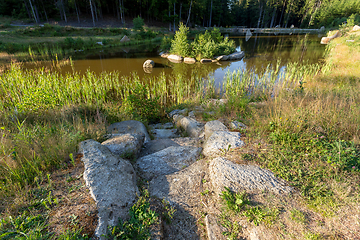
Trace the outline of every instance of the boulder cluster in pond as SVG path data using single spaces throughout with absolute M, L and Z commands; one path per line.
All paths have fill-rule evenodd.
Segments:
M 218 120 L 202 123 L 196 120 L 195 114 L 203 109 L 199 107 L 190 113 L 186 110 L 175 110 L 167 115 L 174 121 L 168 123 L 150 125 L 150 131 L 154 137 L 152 141 L 145 126 L 140 122 L 131 120 L 112 124 L 108 128 L 108 140 L 100 143 L 90 139 L 80 143 L 80 151 L 83 155 L 82 160 L 85 166 L 84 179 L 92 197 L 95 201 L 98 209 L 98 224 L 95 235 L 103 240 L 109 225 L 113 226 L 117 224 L 119 218 L 126 220 L 131 206 L 136 202 L 139 192 L 136 182 L 139 177 L 150 182 L 148 188 L 151 196 L 166 200 L 177 209 L 177 215 L 189 214 L 188 220 L 182 223 L 182 227 L 192 228 L 196 222 L 191 215 L 191 211 L 199 205 L 199 195 L 201 191 L 202 180 L 205 175 L 210 176 L 208 184 L 217 196 L 227 187 L 234 191 L 249 190 L 269 191 L 278 194 L 288 193 L 293 190 L 275 177 L 273 173 L 257 166 L 236 164 L 222 156 L 224 152 L 230 149 L 245 146 L 240 132 L 231 132 L 228 127 Z M 173 237 L 179 239 L 199 239 L 194 230 L 185 232 L 179 229 L 179 235 Z M 210 214 L 206 220 L 209 236 L 218 226 L 214 226 L 214 220 Z M 230 129 L 243 129 L 247 127 L 243 124 L 235 121 L 230 124 Z M 188 137 L 180 137 L 178 128 L 183 130 Z M 176 223 L 174 229 L 180 226 Z
M 241 60 L 243 57 L 244 59 L 245 53 L 242 51 L 238 52 L 235 52 L 231 54 L 227 55 L 216 56 L 212 59 L 201 59 L 200 62 L 203 63 L 209 63 L 221 61 L 234 61 Z M 162 58 L 166 58 L 171 62 L 175 63 L 179 63 L 183 62 L 189 64 L 193 64 L 197 62 L 198 61 L 194 58 L 188 57 L 183 57 L 178 55 L 165 53 L 161 52 L 160 55 Z

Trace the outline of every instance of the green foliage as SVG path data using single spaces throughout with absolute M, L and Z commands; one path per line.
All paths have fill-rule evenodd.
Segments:
M 38 215 L 32 216 L 25 213 L 14 218 L 10 216 L 6 218 L 0 219 L 0 239 L 41 239 L 47 240 L 52 236 L 47 232 L 46 225 L 46 219 L 43 215 Z
M 191 45 L 192 51 L 191 55 L 198 60 L 205 58 L 212 58 L 217 55 L 223 55 L 223 54 L 227 55 L 233 53 L 235 50 L 235 45 L 233 41 L 226 38 L 224 39 L 221 35 L 219 29 L 215 28 L 211 32 L 207 31 L 203 34 L 197 35 L 194 41 Z
M 56 98 L 56 96 L 54 92 L 50 92 L 44 89 L 41 89 L 32 87 L 32 88 L 27 89 L 23 94 L 22 100 L 15 106 L 19 112 L 24 112 L 28 111 L 37 112 L 40 110 L 47 109 L 51 109 L 56 107 L 58 102 Z
M 170 52 L 184 57 L 189 56 L 190 51 L 189 48 L 189 44 L 187 38 L 187 37 L 189 30 L 183 23 L 180 23 L 178 32 L 177 30 L 175 34 L 174 40 L 171 41 L 171 48 Z
M 134 30 L 136 30 L 143 31 L 144 29 L 144 24 L 145 26 L 144 19 L 142 19 L 139 15 L 138 17 L 133 19 Z
M 137 239 L 141 240 L 150 239 L 150 226 L 158 222 L 158 216 L 154 211 L 150 209 L 150 204 L 148 200 L 148 193 L 145 193 L 145 195 L 140 197 L 138 201 L 130 209 L 130 220 L 126 221 L 119 220 L 119 224 L 114 227 L 109 227 L 109 232 L 108 238 L 113 239 L 122 239 L 126 240 L 131 239 Z
M 169 51 L 171 47 L 171 43 L 173 39 L 170 37 L 166 36 L 165 35 L 162 39 L 160 47 L 161 51 Z
M 306 220 L 305 215 L 304 213 L 294 208 L 290 212 L 290 218 L 296 222 L 300 223 L 305 224 Z
M 159 98 L 151 98 L 149 95 L 148 86 L 141 83 L 137 80 L 134 87 L 124 101 L 123 106 L 126 113 L 132 114 L 136 118 L 143 120 L 153 121 L 158 118 L 163 110 L 159 104 Z

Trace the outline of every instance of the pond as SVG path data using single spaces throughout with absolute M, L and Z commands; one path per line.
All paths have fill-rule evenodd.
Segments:
M 114 71 L 118 71 L 122 75 L 129 75 L 133 72 L 137 73 L 141 79 L 144 77 L 155 77 L 165 72 L 165 74 L 197 75 L 203 78 L 207 77 L 213 78 L 216 84 L 221 83 L 226 73 L 241 69 L 260 71 L 266 68 L 269 64 L 274 66 L 279 63 L 282 72 L 288 63 L 298 62 L 301 64 L 308 64 L 319 63 L 323 57 L 325 46 L 320 44 L 321 36 L 315 35 L 270 35 L 253 36 L 247 42 L 245 36 L 229 37 L 236 42 L 237 51 L 245 51 L 245 58 L 239 61 L 228 61 L 204 64 L 198 63 L 190 65 L 183 63 L 172 63 L 167 60 L 160 57 L 158 53 L 159 49 L 158 45 L 153 45 L 130 46 L 119 48 L 109 48 L 100 50 L 85 52 L 77 52 L 72 56 L 73 62 L 72 66 L 68 65 L 62 67 L 60 72 L 65 73 L 74 71 L 84 73 L 88 70 L 98 73 L 105 71 L 109 72 Z M 150 74 L 143 71 L 142 64 L 148 59 L 152 59 L 156 65 Z

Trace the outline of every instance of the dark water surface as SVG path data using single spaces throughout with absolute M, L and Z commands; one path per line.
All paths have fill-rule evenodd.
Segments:
M 235 41 L 238 51 L 245 51 L 245 58 L 239 61 L 228 61 L 217 63 L 202 64 L 198 63 L 190 65 L 183 63 L 172 63 L 158 56 L 159 49 L 157 45 L 146 45 L 107 49 L 85 52 L 80 52 L 76 53 L 72 56 L 73 62 L 73 66 L 65 66 L 60 69 L 62 73 L 70 72 L 74 71 L 83 73 L 89 70 L 98 73 L 105 71 L 118 71 L 122 75 L 129 75 L 133 72 L 136 72 L 140 78 L 147 77 L 155 77 L 159 75 L 163 72 L 166 74 L 179 74 L 184 75 L 199 74 L 203 77 L 209 77 L 214 79 L 218 83 L 222 82 L 226 72 L 241 69 L 261 71 L 270 64 L 273 65 L 280 64 L 281 70 L 285 69 L 286 64 L 296 62 L 303 64 L 320 63 L 326 46 L 320 44 L 321 36 L 315 35 L 281 35 L 276 36 L 272 34 L 271 35 L 253 36 L 246 42 L 245 36 L 233 37 L 230 38 Z M 148 59 L 152 59 L 156 64 L 151 73 L 145 73 L 141 65 Z

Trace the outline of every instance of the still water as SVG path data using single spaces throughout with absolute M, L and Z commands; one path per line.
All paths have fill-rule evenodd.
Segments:
M 247 42 L 244 36 L 232 37 L 230 38 L 235 41 L 238 51 L 245 51 L 245 58 L 239 61 L 226 61 L 218 63 L 214 63 L 202 64 L 198 63 L 190 65 L 183 63 L 172 63 L 165 59 L 159 57 L 159 50 L 157 45 L 146 45 L 98 50 L 84 53 L 84 52 L 75 53 L 72 57 L 73 61 L 73 66 L 63 66 L 60 72 L 64 73 L 74 71 L 83 73 L 88 70 L 99 73 L 105 71 L 109 72 L 114 71 L 118 71 L 122 75 L 129 75 L 133 72 L 136 72 L 140 78 L 147 77 L 155 77 L 159 75 L 163 72 L 166 74 L 174 74 L 189 75 L 194 74 L 215 79 L 215 83 L 221 83 L 226 73 L 241 69 L 261 71 L 269 65 L 273 65 L 280 64 L 282 72 L 288 63 L 298 62 L 302 64 L 320 63 L 326 46 L 320 44 L 320 40 L 321 36 L 313 35 L 287 35 L 277 36 L 273 35 L 252 36 Z M 155 67 L 150 74 L 143 71 L 142 64 L 148 59 L 152 59 L 155 63 Z

